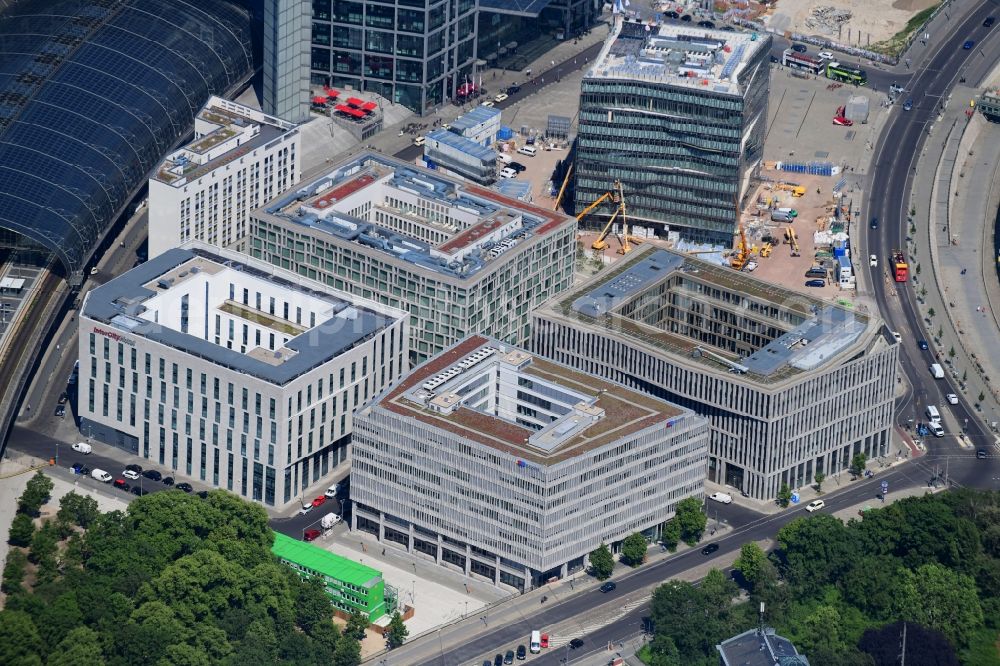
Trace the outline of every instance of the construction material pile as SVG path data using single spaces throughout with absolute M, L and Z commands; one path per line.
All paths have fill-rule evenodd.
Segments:
M 820 6 L 813 9 L 810 16 L 805 20 L 805 26 L 811 30 L 816 30 L 828 34 L 834 34 L 838 32 L 841 26 L 851 20 L 853 14 L 850 10 L 829 6 Z

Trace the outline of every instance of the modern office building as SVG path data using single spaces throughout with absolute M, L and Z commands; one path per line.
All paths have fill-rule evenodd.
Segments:
M 249 107 L 212 96 L 195 118 L 194 141 L 166 156 L 149 181 L 148 256 L 156 256 L 189 240 L 197 240 L 221 248 L 231 248 L 245 253 L 249 212 L 298 183 L 301 177 L 301 138 L 296 125 L 265 114 Z
M 353 526 L 463 572 L 524 591 L 585 565 L 586 556 L 602 543 L 614 545 L 637 531 L 653 537 L 658 526 L 672 517 L 677 501 L 703 495 L 708 436 L 707 420 L 683 408 L 551 362 L 484 336 L 471 336 L 411 372 L 396 386 L 356 413 L 352 465 Z
M 651 27 L 646 23 L 619 18 L 612 34 L 582 81 L 575 175 L 575 209 L 580 212 L 621 180 L 631 221 L 663 235 L 676 231 L 682 239 L 732 245 L 741 202 L 748 195 L 762 159 L 767 116 L 770 35 L 712 30 L 686 24 L 665 24 Z M 603 227 L 614 210 L 596 209 L 590 223 Z
M 271 549 L 273 555 L 296 572 L 302 579 L 320 578 L 332 605 L 345 615 L 349 615 L 356 610 L 362 612 L 372 623 L 395 609 L 392 597 L 386 593 L 392 590 L 386 588 L 381 572 L 365 565 L 353 561 L 311 544 L 274 532 L 274 542 Z
M 278 509 L 292 506 L 346 457 L 354 409 L 390 385 L 408 369 L 406 342 L 408 331 L 404 313 L 339 292 L 233 252 L 220 251 L 200 243 L 168 251 L 88 292 L 79 315 L 79 402 L 82 433 L 144 457 L 160 467 Z
M 401 0 L 387 3 L 374 0 L 313 0 L 311 67 L 313 84 L 329 85 L 335 88 L 372 91 L 421 115 L 453 97 L 458 86 L 475 75 L 476 0 Z
M 410 312 L 411 356 L 415 362 L 432 356 L 472 333 L 488 334 L 506 342 L 524 345 L 530 338 L 530 310 L 572 285 L 576 226 L 574 218 L 503 196 L 494 190 L 454 180 L 377 153 L 362 153 L 334 166 L 327 173 L 286 194 L 251 215 L 250 255 L 336 288 Z
M 800 294 L 689 256 L 645 245 L 614 267 L 535 310 L 532 350 L 542 356 L 684 406 L 708 418 L 712 424 L 708 480 L 744 490 L 757 499 L 773 499 L 784 482 L 794 489 L 813 482 L 818 471 L 830 476 L 848 468 L 852 457 L 861 451 L 871 458 L 889 454 L 899 345 L 878 317 Z
M 72 0 L 20 0 L 7 6 L 0 17 L 0 43 L 4 43 L 0 86 L 0 248 L 41 248 L 56 257 L 70 283 L 81 284 L 93 257 L 106 243 L 116 220 L 132 206 L 158 161 L 190 132 L 193 119 L 208 96 L 235 94 L 253 75 L 250 13 L 229 2 L 182 3 L 135 0 L 104 2 Z
M 262 108 L 265 113 L 298 122 L 303 122 L 308 118 L 310 109 L 310 64 L 311 8 L 309 0 L 256 0 L 263 3 L 263 15 Z
M 467 180 L 483 185 L 492 185 L 497 179 L 497 152 L 493 149 L 484 146 L 449 130 L 437 129 L 427 134 L 424 146 L 424 161 L 428 168 L 441 169 Z

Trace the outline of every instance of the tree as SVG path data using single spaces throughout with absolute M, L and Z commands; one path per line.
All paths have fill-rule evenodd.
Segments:
M 79 626 L 70 631 L 55 648 L 46 662 L 47 666 L 102 666 L 106 663 L 102 653 L 102 648 L 97 632 L 85 626 Z
M 700 540 L 707 524 L 707 516 L 702 510 L 702 503 L 697 497 L 689 497 L 677 503 L 675 517 L 680 527 L 682 540 L 687 544 L 692 546 Z
M 651 615 L 654 631 L 654 642 L 658 639 L 669 638 L 676 647 L 682 664 L 702 663 L 707 655 L 713 653 L 716 644 L 734 633 L 731 620 L 732 602 L 738 591 L 736 585 L 718 570 L 712 568 L 698 587 L 683 581 L 669 581 L 654 590 L 652 601 Z
M 87 529 L 97 518 L 100 513 L 97 502 L 94 498 L 81 495 L 75 492 L 69 492 L 60 499 L 60 508 L 57 514 L 59 519 L 82 528 Z
M 664 634 L 656 634 L 649 645 L 649 658 L 644 661 L 650 666 L 683 666 L 678 649 L 672 639 L 668 636 Z
M 331 621 L 333 612 L 330 601 L 326 594 L 323 581 L 318 577 L 314 577 L 307 580 L 300 586 L 296 606 L 296 624 L 306 632 L 311 633 L 318 624 Z
M 357 666 L 361 663 L 360 650 L 360 645 L 358 641 L 343 635 L 341 639 L 337 644 L 333 657 L 332 666 Z
M 932 306 L 931 308 L 929 308 L 927 313 L 928 317 L 932 318 L 937 314 Z
M 629 566 L 636 567 L 640 566 L 645 560 L 648 544 L 645 538 L 642 534 L 637 532 L 632 534 L 625 539 L 622 544 L 621 558 L 623 562 Z
M 599 580 L 607 580 L 612 574 L 614 566 L 614 558 L 607 545 L 602 543 L 599 547 L 590 553 L 589 558 L 591 569 L 595 577 Z
M 785 578 L 803 590 L 815 591 L 830 582 L 838 579 L 854 562 L 858 556 L 854 534 L 836 517 L 822 513 L 806 518 L 797 518 L 780 529 L 777 536 L 778 547 L 777 553 Z
M 914 572 L 907 569 L 899 570 L 903 581 L 899 612 L 903 619 L 912 620 L 943 633 L 959 646 L 965 646 L 976 630 L 983 626 L 984 618 L 974 581 L 968 576 L 957 573 L 938 564 L 925 564 Z
M 850 467 L 850 472 L 856 476 L 861 476 L 865 470 L 867 461 L 867 457 L 864 453 L 860 452 L 855 454 L 851 460 Z
M 389 647 L 394 648 L 401 646 L 404 642 L 409 632 L 397 610 L 393 615 L 387 628 L 386 637 Z
M 978 403 L 982 403 L 985 399 L 985 394 L 982 392 L 980 392 L 977 399 Z
M 826 475 L 821 471 L 817 471 L 814 477 L 815 482 L 817 491 L 822 492 L 822 484 L 826 477 Z
M 792 492 L 788 484 L 783 482 L 778 492 L 777 499 L 778 504 L 783 508 L 788 506 L 791 500 Z
M 905 622 L 907 654 L 920 655 L 920 663 L 942 666 L 958 666 L 960 662 L 953 647 L 943 633 L 914 622 Z M 904 621 L 898 621 L 877 629 L 867 629 L 861 638 L 858 647 L 873 658 L 877 666 L 895 666 L 899 660 L 899 651 L 904 629 Z
M 23 611 L 11 610 L 4 610 L 0 615 L 0 663 L 22 666 L 41 666 L 42 662 L 39 653 L 41 642 L 37 629 L 29 614 Z
M 840 630 L 841 622 L 841 615 L 834 606 L 822 605 L 804 619 L 804 634 L 802 638 L 802 646 L 806 654 L 813 654 L 820 650 L 837 651 L 841 644 Z
M 28 558 L 32 563 L 37 564 L 46 559 L 53 559 L 57 550 L 57 537 L 55 528 L 49 520 L 32 537 Z
M 33 520 L 28 514 L 20 513 L 13 518 L 9 533 L 8 543 L 13 546 L 26 547 L 30 544 L 35 531 Z
M 40 469 L 27 483 L 25 490 L 18 500 L 18 511 L 32 516 L 37 515 L 40 509 L 48 500 L 54 484 Z
M 347 619 L 347 622 L 343 634 L 359 641 L 364 639 L 369 623 L 368 619 L 359 609 L 353 609 Z
M 953 346 L 949 348 L 949 350 L 948 354 L 950 358 L 954 358 L 956 354 L 956 352 Z
M 766 554 L 756 542 L 748 542 L 741 547 L 740 554 L 732 566 L 739 571 L 748 584 L 750 592 L 754 591 L 758 583 L 764 580 L 773 566 L 767 558 Z
M 11 595 L 23 591 L 22 584 L 26 570 L 27 558 L 23 551 L 16 549 L 12 549 L 8 554 L 3 573 L 2 585 L 0 585 L 0 589 L 4 594 Z
M 669 550 L 673 552 L 676 548 L 681 538 L 681 530 L 679 522 L 675 519 L 671 519 L 665 523 L 660 535 L 662 544 Z

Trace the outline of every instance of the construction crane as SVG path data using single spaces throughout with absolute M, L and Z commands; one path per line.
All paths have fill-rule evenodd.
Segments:
M 803 186 L 790 183 L 780 183 L 776 185 L 776 189 L 791 192 L 793 197 L 802 197 L 806 192 L 806 188 Z
M 641 240 L 630 236 L 626 216 L 626 205 L 620 182 L 618 183 L 619 189 L 620 207 L 622 219 L 622 245 L 617 252 L 620 254 L 625 255 L 632 250 L 631 243 L 641 244 Z
M 800 253 L 795 232 L 792 227 L 786 227 L 785 233 L 785 237 L 791 247 L 791 256 L 795 257 L 800 256 Z
M 740 239 L 736 249 L 736 253 L 731 260 L 731 267 L 736 270 L 740 271 L 744 268 L 750 257 L 750 252 L 747 244 L 745 230 L 741 222 L 739 226 L 739 233 Z
M 601 197 L 581 214 L 578 219 L 606 198 L 609 197 L 617 204 L 616 210 L 591 246 L 595 250 L 604 250 L 607 246 L 606 238 L 612 227 L 613 222 L 620 213 L 624 225 L 625 221 L 625 215 L 624 200 L 621 181 L 616 180 L 613 189 Z
M 620 197 L 621 183 L 616 180 L 613 189 L 605 193 L 588 206 L 579 214 L 575 217 L 578 223 L 589 213 L 604 201 L 610 198 L 615 203 L 620 203 Z
M 572 164 L 568 167 L 566 175 L 563 181 L 559 191 L 554 205 L 553 210 L 559 210 L 560 204 L 573 170 L 573 166 Z
M 772 249 L 772 244 L 769 242 L 765 242 L 760 251 L 759 256 L 766 258 L 770 256 Z

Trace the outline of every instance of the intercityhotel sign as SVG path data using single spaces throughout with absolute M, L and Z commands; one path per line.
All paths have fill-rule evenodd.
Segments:
M 111 339 L 122 344 L 131 346 L 135 346 L 134 340 L 127 338 L 116 332 L 110 331 L 95 327 L 93 331 L 94 333 Z

